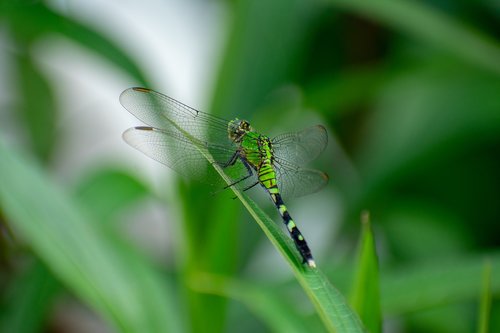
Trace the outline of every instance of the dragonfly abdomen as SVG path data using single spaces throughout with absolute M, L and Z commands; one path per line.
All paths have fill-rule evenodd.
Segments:
M 258 170 L 258 178 L 260 183 L 271 193 L 274 193 L 270 190 L 276 188 L 277 191 L 277 189 L 276 174 L 270 162 L 271 161 L 264 161 Z
M 279 192 L 274 193 L 270 191 L 271 197 L 276 206 L 280 214 L 289 233 L 302 257 L 304 262 L 310 267 L 316 267 L 316 265 L 307 242 L 291 217 L 283 201 Z M 278 190 L 277 186 L 275 189 Z
M 312 256 L 311 251 L 305 239 L 290 215 L 283 201 L 276 182 L 276 174 L 270 163 L 263 163 L 260 168 L 258 174 L 259 181 L 266 189 L 269 193 L 273 202 L 278 210 L 289 233 L 302 257 L 304 262 L 310 267 L 317 267 Z

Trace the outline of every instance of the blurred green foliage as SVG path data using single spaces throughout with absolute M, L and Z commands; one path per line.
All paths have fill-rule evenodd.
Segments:
M 493 1 L 364 1 L 360 0 L 284 1 L 243 0 L 220 2 L 229 12 L 230 24 L 212 99 L 211 112 L 229 118 L 236 116 L 254 120 L 258 128 L 281 131 L 296 129 L 316 116 L 334 133 L 323 167 L 333 179 L 328 191 L 334 192 L 342 207 L 338 231 L 316 256 L 326 275 L 344 294 L 351 290 L 353 306 L 368 329 L 404 332 L 441 332 L 500 331 L 500 226 L 500 22 L 500 7 Z M 37 65 L 33 48 L 38 41 L 55 34 L 74 42 L 135 79 L 138 85 L 148 85 L 148 79 L 132 57 L 97 30 L 38 1 L 0 1 L 0 29 L 15 48 L 0 47 L 1 55 L 7 55 L 15 74 L 16 104 L 1 107 L 2 119 L 15 118 L 22 124 L 23 150 L 31 152 L 32 159 L 0 140 L 0 332 L 42 332 L 58 326 L 54 317 L 58 303 L 67 298 L 86 304 L 113 329 L 124 332 L 321 331 L 334 330 L 327 323 L 339 313 L 325 304 L 341 305 L 341 296 L 328 304 L 327 298 L 335 293 L 333 288 L 318 298 L 314 308 L 299 290 L 301 284 L 307 295 L 324 281 L 320 275 L 285 275 L 268 269 L 255 272 L 258 245 L 268 241 L 248 220 L 240 202 L 223 195 L 210 196 L 211 189 L 199 184 L 178 184 L 176 195 L 164 204 L 183 207 L 183 218 L 174 221 L 182 229 L 170 262 L 158 264 L 122 236 L 123 217 L 131 207 L 151 198 L 163 202 L 135 172 L 95 166 L 92 173 L 82 174 L 76 185 L 64 187 L 52 181 L 54 154 L 61 134 L 55 129 L 61 113 L 54 99 L 58 88 Z M 266 234 L 293 267 L 293 253 L 278 232 Z M 362 233 L 359 259 L 355 253 L 360 228 L 359 215 L 362 210 L 370 211 L 373 232 L 366 227 Z M 249 208 L 255 219 L 266 227 L 266 217 L 258 207 Z

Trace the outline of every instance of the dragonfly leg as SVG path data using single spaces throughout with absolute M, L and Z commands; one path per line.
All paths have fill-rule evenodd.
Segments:
M 255 184 L 250 185 L 243 189 L 243 191 L 246 191 L 252 188 L 258 184 L 260 183 L 258 181 L 254 183 Z
M 235 151 L 235 152 L 228 161 L 223 163 L 221 162 L 215 161 L 214 163 L 218 164 L 219 166 L 223 168 L 227 168 L 229 166 L 233 166 L 236 162 L 238 159 L 239 155 L 239 151 Z
M 240 157 L 240 159 L 245 167 L 246 167 L 248 173 L 247 174 L 247 175 L 224 187 L 224 189 L 226 189 L 232 186 L 236 185 L 241 182 L 253 176 L 254 174 L 253 170 L 246 160 L 245 159 Z M 251 186 L 251 187 L 255 186 L 255 184 Z M 245 188 L 244 190 L 246 190 Z
M 242 190 L 245 191 L 246 191 L 252 188 L 258 184 L 259 184 L 259 182 L 255 182 L 255 183 L 249 186 L 247 186 L 247 187 Z M 236 196 L 235 195 L 232 199 L 234 200 L 238 198 Z

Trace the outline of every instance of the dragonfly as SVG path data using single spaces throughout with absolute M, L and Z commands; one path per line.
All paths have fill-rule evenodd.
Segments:
M 329 179 L 327 174 L 319 170 L 303 167 L 308 163 L 317 158 L 327 146 L 328 138 L 326 128 L 320 124 L 300 131 L 287 133 L 271 138 L 256 131 L 248 121 L 236 118 L 229 121 L 190 107 L 170 97 L 150 89 L 136 87 L 125 90 L 120 96 L 120 103 L 133 115 L 148 126 L 131 127 L 122 134 L 126 142 L 146 155 L 174 170 L 182 176 L 216 185 L 221 184 L 225 181 L 212 165 L 217 164 L 232 182 L 223 188 L 235 187 L 245 192 L 258 184 L 266 191 L 279 213 L 305 265 L 315 269 L 316 264 L 308 244 L 292 218 L 282 198 L 289 198 L 303 196 L 320 190 L 327 184 Z

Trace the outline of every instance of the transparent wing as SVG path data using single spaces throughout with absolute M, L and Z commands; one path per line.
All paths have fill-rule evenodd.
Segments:
M 229 146 L 232 144 L 228 137 L 227 130 L 228 121 L 194 109 L 165 95 L 149 89 L 143 88 L 129 88 L 120 94 L 120 103 L 131 113 L 140 120 L 150 126 L 169 132 L 186 132 L 196 139 L 202 142 L 216 142 L 221 145 L 225 145 Z
M 223 164 L 230 160 L 236 149 L 228 149 L 227 147 L 200 141 L 195 144 L 184 136 L 178 131 L 173 130 L 169 131 L 148 127 L 137 127 L 131 128 L 124 132 L 123 137 L 127 143 L 155 160 L 167 166 L 186 178 L 196 180 L 214 185 L 221 185 L 224 183 L 221 177 L 200 151 L 200 148 L 210 153 L 219 165 Z M 223 169 L 229 177 L 235 180 L 240 178 L 247 174 L 246 168 L 239 160 L 233 165 Z
M 273 138 L 272 143 L 276 160 L 282 160 L 291 165 L 304 165 L 317 158 L 327 145 L 328 139 L 327 132 L 324 126 L 320 125 L 307 128 L 301 131 L 282 134 Z
M 283 197 L 286 198 L 291 198 L 298 197 L 314 193 L 322 189 L 328 184 L 329 178 L 327 174 L 319 170 L 303 168 L 290 165 L 285 162 L 275 163 L 275 168 L 278 186 Z

